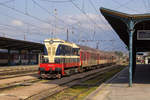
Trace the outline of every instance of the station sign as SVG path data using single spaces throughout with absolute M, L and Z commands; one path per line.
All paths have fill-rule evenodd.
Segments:
M 137 30 L 137 40 L 150 40 L 150 30 Z

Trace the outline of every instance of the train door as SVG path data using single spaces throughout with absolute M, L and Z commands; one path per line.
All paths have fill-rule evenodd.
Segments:
M 89 57 L 89 53 L 87 51 L 87 65 L 90 65 L 88 63 Z
M 80 61 L 82 67 L 83 64 L 83 52 L 80 52 Z

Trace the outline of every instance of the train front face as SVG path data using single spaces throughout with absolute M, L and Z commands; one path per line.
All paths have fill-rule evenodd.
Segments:
M 62 75 L 62 70 L 63 64 L 58 60 L 60 59 L 56 59 L 56 52 L 58 47 L 62 42 L 63 44 L 63 41 L 58 39 L 48 39 L 44 41 L 45 47 L 44 51 L 44 55 L 40 55 L 40 64 L 39 73 L 41 78 L 49 78 L 58 77 L 59 79 L 60 75 Z

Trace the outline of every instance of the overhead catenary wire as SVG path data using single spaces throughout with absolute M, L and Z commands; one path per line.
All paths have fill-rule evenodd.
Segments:
M 148 12 L 150 11 L 150 1 L 148 0 L 147 0 L 147 4 Z
M 27 24 L 31 26 L 36 28 L 36 30 L 41 30 L 39 29 L 43 30 L 46 30 L 48 28 L 41 27 L 34 24 L 29 23 L 22 20 L 19 21 L 21 21 L 25 24 Z M 17 18 L 13 16 L 10 16 L 2 12 L 0 12 L 0 15 L 7 17 L 14 20 L 17 20 Z
M 78 7 L 87 14 L 87 16 L 84 14 L 88 20 L 92 22 L 94 25 L 100 29 L 100 27 L 103 29 L 100 31 L 106 30 L 102 27 L 101 27 L 102 26 L 98 24 L 100 23 L 98 23 L 89 15 L 88 14 L 88 12 L 85 12 L 87 10 L 83 8 L 86 8 L 82 6 L 82 8 L 77 5 Z M 75 33 L 81 31 L 85 33 L 84 31 L 84 27 L 80 27 L 79 29 L 78 24 L 77 25 L 75 24 L 74 23 L 72 24 L 68 24 L 66 21 L 65 23 L 62 19 L 63 18 L 59 18 L 58 20 L 63 23 L 64 22 L 64 24 L 67 25 L 67 28 L 73 26 L 73 25 L 74 24 L 74 29 Z M 39 0 L 42 1 L 46 1 L 54 3 L 60 2 L 61 3 L 62 2 L 63 3 L 67 2 L 70 3 L 76 0 Z M 25 12 L 28 17 L 33 18 L 27 15 L 31 15 L 30 14 L 30 7 L 29 9 L 30 5 L 24 5 L 28 8 L 26 10 L 22 11 L 19 9 L 15 9 L 18 10 L 24 13 L 23 15 L 25 15 Z M 44 30 L 48 28 L 43 28 L 45 27 L 35 25 L 35 29 L 36 27 L 39 31 L 39 29 L 43 29 Z M 5 4 L 8 3 L 10 2 L 4 2 L 6 3 L 2 2 L 3 3 L 5 3 L 3 4 L 9 7 L 6 8 L 10 7 L 12 8 L 10 9 L 18 8 L 16 7 L 12 7 L 8 4 L 8 5 Z M 54 16 L 52 15 L 51 15 L 50 11 L 48 9 L 45 9 L 45 12 L 47 10 L 47 13 L 49 13 L 49 15 Z M 52 25 L 48 22 L 47 22 L 41 18 L 41 20 L 45 21 L 45 22 L 42 22 L 50 25 Z M 40 4 L 41 5 L 41 2 L 36 1 L 38 0 L 33 0 L 30 2 L 34 1 Z M 61 29 L 62 27 L 64 31 L 65 29 L 66 31 L 66 25 L 64 29 L 64 27 L 61 26 Z M 38 16 L 34 16 L 31 12 L 32 15 L 30 16 L 32 16 L 36 17 L 40 19 Z M 32 25 L 29 23 L 31 26 L 32 27 L 34 27 L 34 25 Z M 46 7 L 44 6 L 40 6 L 44 8 Z M 14 0 L 8 0 L 11 1 L 16 1 Z M 85 0 L 82 2 L 86 3 Z M 109 24 L 107 24 L 104 22 L 107 26 Z M 20 30 L 20 27 L 17 28 Z M 85 4 L 81 4 L 84 5 L 85 7 Z M 90 17 L 87 17 L 88 15 Z M 53 25 L 55 24 L 53 23 L 52 23 Z M 78 34 L 73 34 L 76 35 Z M 76 21 L 75 19 L 74 21 Z M 103 19 L 102 21 L 104 21 Z M 43 21 L 41 21 L 39 21 L 41 22 Z M 84 24 L 83 22 L 82 24 Z M 75 3 L 76 5 L 76 2 Z M 97 24 L 94 24 L 95 23 Z
M 15 1 L 16 0 L 7 0 L 9 1 L 0 2 L 1 3 L 5 4 L 8 3 Z
M 72 4 L 84 15 L 95 25 L 99 28 L 102 30 L 100 31 L 104 31 L 103 28 L 98 25 L 97 24 L 92 18 L 88 16 L 86 12 L 79 7 L 73 2 L 71 1 Z
M 140 11 L 133 9 L 125 5 L 119 4 L 121 3 L 115 0 L 112 0 L 113 2 L 129 10 L 133 11 L 137 13 L 142 13 Z
M 47 13 L 50 14 L 50 12 L 48 11 L 49 10 L 39 4 L 37 1 L 33 0 L 32 0 L 34 3 L 35 4 Z M 56 18 L 56 19 L 64 24 L 68 27 L 72 27 L 75 23 L 73 24 L 69 24 L 65 23 L 65 21 L 59 18 L 54 15 L 50 15 L 52 16 Z M 81 32 L 82 34 L 82 32 L 86 33 L 86 32 L 82 30 L 82 31 L 78 29 L 80 28 L 75 28 L 74 26 L 74 29 Z M 78 24 L 76 24 L 77 25 L 78 27 Z M 79 20 L 78 22 L 80 22 Z M 64 28 L 66 28 L 65 26 Z M 42 1 L 43 1 L 44 0 L 42 0 Z M 81 26 L 79 26 L 79 27 L 80 27 Z
M 43 23 L 46 23 L 51 25 L 53 24 L 51 24 L 46 21 L 39 18 L 28 13 L 28 14 L 15 8 L 9 6 L 3 3 L 0 3 L 0 6 L 2 6 L 10 9 L 14 11 L 24 15 L 32 18 Z M 63 31 L 64 28 L 57 27 L 58 29 L 62 29 Z
M 110 28 L 111 32 L 114 33 L 114 32 L 110 26 L 104 22 L 105 21 L 101 19 L 103 18 L 98 14 L 99 17 L 98 17 L 104 25 L 105 25 Z M 94 9 L 96 13 L 99 13 L 96 8 L 92 1 L 90 0 L 89 1 L 90 3 Z
M 142 0 L 143 4 L 145 8 L 145 11 L 148 11 L 148 9 L 147 5 L 146 0 Z
M 92 18 L 87 15 L 87 13 L 80 8 L 73 2 L 71 1 L 72 4 L 84 15 L 95 25 L 100 29 L 101 29 L 101 31 L 105 32 L 103 28 L 98 25 L 97 24 Z M 80 41 L 79 39 L 78 41 Z
M 111 26 L 104 22 L 104 20 L 102 20 L 102 15 L 101 17 L 98 13 L 99 17 L 99 18 L 103 24 L 107 26 L 107 27 L 110 28 L 110 31 L 115 34 L 114 35 L 116 34 L 112 29 Z M 89 1 L 91 5 L 95 10 L 95 12 L 99 13 L 94 4 L 91 0 L 89 0 Z M 134 1 L 135 0 L 129 1 L 131 0 L 128 1 L 125 3 L 121 5 L 118 7 L 117 8 L 117 9 L 121 7 L 122 7 L 122 5 L 125 5 L 130 3 Z M 125 45 L 122 40 L 120 40 L 124 45 L 125 47 Z M 119 37 L 117 35 L 115 36 Z M 118 38 L 118 39 L 119 39 L 120 38 Z
M 100 17 L 98 17 L 100 21 L 101 19 L 101 22 L 109 28 L 110 28 L 110 30 L 113 34 L 114 32 L 114 36 L 116 33 L 112 30 L 111 26 L 110 26 L 106 23 L 105 23 L 103 19 L 102 21 L 102 16 L 99 15 L 98 13 L 99 13 L 94 4 L 91 0 L 89 0 L 90 3 L 93 8 L 98 15 Z M 121 39 L 120 41 L 122 41 Z M 112 42 L 111 40 L 110 42 Z
M 124 7 L 124 5 L 128 5 L 134 1 L 136 0 L 128 0 L 127 2 L 120 4 L 116 7 L 113 9 L 118 9 L 122 7 Z
M 70 2 L 70 0 L 42 0 L 40 1 L 45 1 L 55 3 L 65 3 Z M 76 0 L 71 0 L 71 1 L 75 1 Z
M 24 33 L 24 34 L 28 32 L 25 29 L 19 29 L 16 27 L 11 25 L 3 24 L 1 22 L 0 25 L 1 27 L 4 26 L 5 27 L 5 29 L 8 29 L 8 30 L 5 30 L 8 33 L 13 31 L 8 31 L 8 30 L 12 30 L 15 31 L 15 35 L 17 31 L 20 33 L 21 32 L 21 33 Z M 41 37 L 42 33 L 41 33 L 37 31 L 37 32 L 32 33 L 32 35 L 40 35 Z M 21 37 L 23 34 L 19 34 Z M 48 35 L 48 34 L 45 34 L 45 35 Z M 1 32 L 2 30 L 0 30 Z M 33 34 L 36 33 L 36 34 Z M 26 35 L 28 35 L 26 34 Z M 18 34 L 17 34 L 18 35 Z
M 94 24 L 99 28 L 104 31 L 103 28 L 98 25 L 97 24 L 95 21 L 94 22 L 92 18 L 88 16 L 88 14 L 79 7 L 76 5 L 78 4 L 76 4 L 72 1 L 70 0 L 73 5 L 84 15 Z
M 37 2 L 34 0 L 31 1 L 44 11 L 50 15 L 50 13 L 51 12 L 47 9 L 43 7 Z M 58 18 L 54 15 L 51 15 L 52 16 L 56 18 L 57 20 L 61 21 L 61 22 L 66 24 L 65 21 L 62 20 Z
M 49 14 L 51 13 L 47 10 L 49 9 L 45 9 L 47 8 L 41 6 L 39 3 L 34 0 L 32 0 L 36 5 L 42 9 L 47 13 Z M 72 27 L 73 24 L 69 24 L 65 23 L 65 21 L 59 18 L 54 15 L 50 15 L 52 16 L 56 18 L 56 19 L 69 27 Z M 43 1 L 44 0 L 42 0 L 42 1 Z

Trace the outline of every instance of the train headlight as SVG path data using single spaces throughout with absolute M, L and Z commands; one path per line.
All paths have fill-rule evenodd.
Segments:
M 53 44 L 54 41 L 52 40 L 51 39 L 49 43 L 52 44 Z

